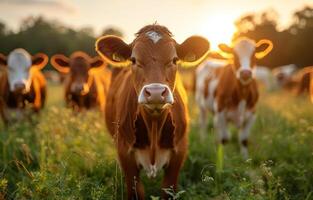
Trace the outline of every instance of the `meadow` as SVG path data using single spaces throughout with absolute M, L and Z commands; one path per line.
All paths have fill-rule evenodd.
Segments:
M 191 95 L 189 104 L 191 121 L 189 139 L 189 154 L 180 175 L 179 190 L 175 195 L 169 187 L 166 191 L 172 194 L 172 199 L 190 199 L 194 200 L 211 199 L 264 199 L 268 200 L 281 199 L 301 199 L 306 200 L 313 199 L 313 106 L 309 101 L 308 97 L 295 97 L 286 92 L 279 91 L 275 92 L 262 92 L 258 108 L 258 117 L 251 133 L 249 150 L 251 159 L 245 160 L 241 158 L 235 129 L 230 143 L 224 147 L 224 160 L 220 159 L 222 155 L 218 150 L 211 119 L 209 124 L 207 138 L 201 141 L 198 134 L 197 115 L 197 109 Z M 112 141 L 105 128 L 104 119 L 101 114 L 95 111 L 73 114 L 71 110 L 64 107 L 63 94 L 63 88 L 59 85 L 50 84 L 47 103 L 45 109 L 37 116 L 6 128 L 1 123 L 0 128 L 0 199 L 93 199 L 125 199 L 125 187 L 120 169 L 116 160 L 116 155 Z M 156 179 L 149 180 L 142 174 L 148 199 L 158 200 L 161 173 Z

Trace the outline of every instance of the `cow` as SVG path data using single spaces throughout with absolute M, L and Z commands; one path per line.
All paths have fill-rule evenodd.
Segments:
M 255 120 L 255 115 L 256 105 L 259 96 L 257 84 L 253 73 L 256 65 L 256 59 L 260 59 L 270 52 L 273 46 L 271 41 L 263 39 L 256 43 L 252 40 L 244 37 L 236 40 L 231 48 L 225 44 L 220 44 L 219 47 L 226 56 L 231 59 L 231 62 L 223 67 L 209 67 L 206 65 L 199 66 L 196 72 L 197 85 L 196 86 L 196 101 L 200 109 L 200 136 L 205 138 L 207 122 L 207 112 L 208 110 L 214 114 L 214 126 L 218 134 L 218 141 L 222 144 L 226 144 L 230 137 L 229 132 L 227 127 L 230 122 L 236 125 L 240 130 L 239 137 L 238 137 L 241 149 L 241 152 L 244 158 L 248 158 L 248 152 L 247 147 L 250 130 Z
M 19 48 L 12 51 L 7 57 L 0 53 L 0 68 L 2 68 L 0 78 L 0 113 L 3 121 L 5 125 L 7 125 L 14 120 L 24 118 L 22 117 L 26 114 L 25 109 L 27 104 L 29 104 L 33 111 L 37 113 L 44 107 L 46 96 L 46 81 L 42 73 L 41 74 L 41 69 L 45 67 L 48 62 L 48 58 L 46 54 L 41 53 L 31 56 L 26 50 Z
M 313 102 L 313 73 L 311 73 L 310 76 L 310 97 L 312 104 Z
M 277 81 L 276 83 L 275 78 L 272 72 L 268 67 L 264 66 L 259 66 L 259 65 L 255 67 L 254 72 L 255 78 L 258 82 L 259 83 L 263 85 L 267 91 L 271 91 L 277 88 Z
M 307 93 L 308 95 L 310 92 L 310 86 L 312 81 L 313 67 L 313 66 L 307 66 L 309 67 L 305 67 L 297 71 L 293 76 L 293 81 L 297 83 L 296 86 L 296 94 L 299 95 Z
M 173 38 L 170 31 L 164 26 L 155 24 L 145 26 L 137 32 L 136 37 L 129 45 L 120 38 L 115 36 L 105 36 L 98 39 L 96 43 L 96 50 L 102 58 L 117 70 L 113 75 L 107 99 L 105 118 L 108 130 L 113 137 L 117 151 L 119 163 L 124 174 L 127 187 L 128 199 L 144 199 L 144 190 L 139 175 L 142 168 L 148 177 L 156 177 L 158 171 L 164 168 L 164 176 L 162 184 L 162 188 L 172 187 L 176 190 L 179 173 L 185 159 L 188 147 L 188 137 L 187 132 L 188 124 L 187 97 L 177 70 L 178 66 L 189 67 L 195 66 L 204 60 L 209 51 L 209 41 L 199 36 L 191 36 L 179 45 Z M 167 199 L 167 194 L 163 192 L 163 197 Z
M 189 68 L 179 67 L 178 70 L 180 74 L 183 84 L 184 87 L 188 94 L 194 94 L 195 92 L 195 83 L 196 85 L 195 74 L 196 68 Z M 225 63 L 227 63 L 227 60 L 218 58 L 220 59 L 215 58 L 213 58 L 217 55 L 211 52 L 210 52 L 208 56 L 200 65 L 207 65 L 210 67 L 220 67 L 225 66 Z M 213 56 L 215 56 L 214 57 L 210 57 Z
M 67 74 L 66 80 L 64 81 L 65 89 L 65 99 L 66 105 L 72 108 L 73 110 L 78 112 L 84 110 L 98 107 L 103 114 L 105 107 L 105 100 L 110 82 L 111 73 L 106 66 L 105 62 L 101 58 L 97 56 L 93 58 L 81 51 L 77 51 L 73 53 L 69 58 L 61 54 L 57 54 L 51 57 L 51 63 L 54 68 L 58 71 L 63 74 Z
M 277 86 L 284 89 L 291 90 L 295 88 L 297 84 L 297 81 L 295 80 L 293 75 L 294 75 L 297 70 L 297 66 L 294 64 L 289 64 L 287 65 L 279 66 L 273 69 L 272 72 L 275 78 Z

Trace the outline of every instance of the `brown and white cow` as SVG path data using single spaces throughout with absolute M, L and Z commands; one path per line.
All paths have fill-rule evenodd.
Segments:
M 92 58 L 84 52 L 78 51 L 72 54 L 69 58 L 65 56 L 60 54 L 54 55 L 51 59 L 51 63 L 53 67 L 63 74 L 67 74 L 66 80 L 64 81 L 65 85 L 65 100 L 67 105 L 71 107 L 76 111 L 80 111 L 84 109 L 88 109 L 93 108 L 98 106 L 101 112 L 104 112 L 105 106 L 105 99 L 107 94 L 111 76 L 111 72 L 106 68 L 106 64 L 104 62 L 99 56 Z
M 297 70 L 297 66 L 294 64 L 289 64 L 287 65 L 279 66 L 275 68 L 272 70 L 272 74 L 274 75 L 277 86 L 283 89 L 290 90 L 294 90 L 297 85 L 298 80 L 295 80 L 295 76 L 294 76 Z
M 0 110 L 1 116 L 5 124 L 7 124 L 12 120 L 21 118 L 25 114 L 24 110 L 27 104 L 31 104 L 32 109 L 37 112 L 43 107 L 45 103 L 46 93 L 46 81 L 43 75 L 40 70 L 46 65 L 48 61 L 48 57 L 43 53 L 39 53 L 32 57 L 26 50 L 22 49 L 15 49 L 7 57 L 1 54 L 0 55 L 0 67 L 3 68 L 0 77 Z
M 209 48 L 208 40 L 198 36 L 194 36 L 187 39 L 181 44 L 176 43 L 171 33 L 166 27 L 158 25 L 147 25 L 140 30 L 131 44 L 127 44 L 121 39 L 115 36 L 103 36 L 96 43 L 96 50 L 103 59 L 114 67 L 120 67 L 113 76 L 107 99 L 106 112 L 106 123 L 109 131 L 114 139 L 121 167 L 124 173 L 128 194 L 128 199 L 144 199 L 144 190 L 139 175 L 141 168 L 145 171 L 148 177 L 155 177 L 160 169 L 164 169 L 164 176 L 162 188 L 168 188 L 172 186 L 176 189 L 179 173 L 186 156 L 188 139 L 187 131 L 188 125 L 187 98 L 177 70 L 179 65 L 187 67 L 199 64 L 207 55 Z
M 207 110 L 211 111 L 214 115 L 214 125 L 218 135 L 219 142 L 225 144 L 229 139 L 228 123 L 232 122 L 240 129 L 239 140 L 241 147 L 241 151 L 244 157 L 248 156 L 247 146 L 250 130 L 255 120 L 255 114 L 256 104 L 258 100 L 258 90 L 256 81 L 254 75 L 254 71 L 256 58 L 258 59 L 262 58 L 271 51 L 273 44 L 268 40 L 261 40 L 256 43 L 254 41 L 247 38 L 238 38 L 232 47 L 222 44 L 218 47 L 229 57 L 231 57 L 230 63 L 225 65 L 224 67 L 209 67 L 206 65 L 199 66 L 196 73 L 197 78 L 196 93 L 196 100 L 200 110 L 200 119 L 201 135 L 203 138 L 206 133 L 207 119 Z
M 312 78 L 313 74 L 313 66 L 309 66 L 301 69 L 294 74 L 293 77 L 294 82 L 296 82 L 296 91 L 297 95 L 305 94 L 309 94 L 310 92 L 310 88 L 311 82 L 313 82 Z

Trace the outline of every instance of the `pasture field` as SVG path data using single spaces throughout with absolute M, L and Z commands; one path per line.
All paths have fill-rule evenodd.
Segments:
M 211 120 L 208 129 L 208 136 L 206 140 L 199 140 L 197 124 L 197 109 L 191 98 L 189 103 L 191 123 L 190 130 L 189 154 L 180 175 L 179 192 L 174 194 L 169 187 L 167 191 L 172 194 L 173 199 L 190 199 L 194 200 L 211 199 L 294 199 L 313 200 L 313 106 L 307 97 L 296 98 L 284 92 L 273 92 L 271 93 L 262 93 L 258 109 L 258 117 L 251 133 L 249 150 L 251 159 L 243 160 L 240 155 L 235 130 L 230 144 L 224 147 L 224 156 L 223 165 L 217 154 L 215 137 Z M 110 136 L 106 133 L 103 116 L 96 112 L 88 112 L 75 115 L 68 109 L 64 108 L 62 86 L 49 84 L 48 103 L 40 116 L 21 122 L 6 129 L 0 124 L 0 199 L 124 199 L 125 188 L 122 175 L 115 157 L 115 151 Z M 158 199 L 161 174 L 154 180 L 150 180 L 143 175 L 147 199 Z

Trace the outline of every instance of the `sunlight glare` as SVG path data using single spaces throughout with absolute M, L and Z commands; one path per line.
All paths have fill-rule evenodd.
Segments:
M 233 19 L 232 17 L 225 14 L 212 14 L 207 18 L 208 20 L 203 24 L 206 24 L 202 26 L 201 32 L 210 42 L 212 51 L 213 50 L 218 50 L 218 44 L 223 43 L 230 44 L 232 39 L 232 37 L 236 30 Z

